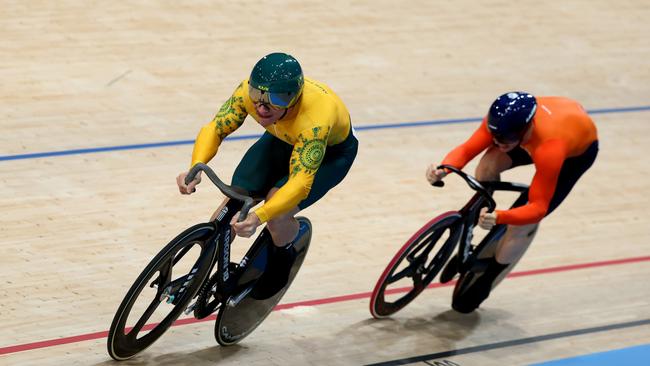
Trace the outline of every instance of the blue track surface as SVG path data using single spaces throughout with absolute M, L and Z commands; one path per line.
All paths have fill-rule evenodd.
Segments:
M 646 366 L 650 365 L 650 344 L 645 345 L 592 354 L 576 357 L 558 360 L 535 364 L 530 366 L 597 366 Z

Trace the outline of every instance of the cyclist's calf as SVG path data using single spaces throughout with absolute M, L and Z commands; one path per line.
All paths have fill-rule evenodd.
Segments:
M 299 224 L 297 220 L 290 214 L 286 214 L 271 220 L 267 223 L 267 227 L 269 230 L 273 239 L 273 242 L 276 246 L 281 247 L 292 241 L 296 237 L 299 228 Z
M 517 226 L 513 225 L 509 225 L 507 230 L 503 237 L 500 241 L 497 248 L 495 257 L 498 262 L 504 264 L 509 264 L 518 260 L 525 252 L 531 243 L 536 233 L 540 223 Z

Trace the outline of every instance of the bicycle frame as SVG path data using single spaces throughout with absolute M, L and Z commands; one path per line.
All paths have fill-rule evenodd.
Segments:
M 250 209 L 260 199 L 244 195 L 222 182 L 207 165 L 199 163 L 194 166 L 185 178 L 186 185 L 193 180 L 200 170 L 204 171 L 213 183 L 230 199 L 218 211 L 215 218 L 209 222 L 193 225 L 172 239 L 149 263 L 131 286 L 118 308 L 111 324 L 107 341 L 107 349 L 110 356 L 116 360 L 126 360 L 147 348 L 161 336 L 184 311 L 186 315 L 193 311 L 196 319 L 203 319 L 219 308 L 218 320 L 215 326 L 215 336 L 220 344 L 227 345 L 236 343 L 252 331 L 268 314 L 277 303 L 286 289 L 267 299 L 250 299 L 246 296 L 252 292 L 266 268 L 268 259 L 267 249 L 271 239 L 271 233 L 264 227 L 237 266 L 231 263 L 231 245 L 235 237 L 230 224 L 237 213 L 239 222 L 246 218 Z M 152 325 L 146 334 L 138 334 L 143 330 L 162 302 L 173 305 L 161 321 Z M 304 258 L 311 236 L 311 225 L 306 218 L 300 218 L 308 227 L 310 234 L 298 242 Z M 131 312 L 139 298 L 143 299 L 132 319 L 133 326 L 127 326 Z M 227 329 L 235 329 L 239 332 L 237 337 L 230 337 Z M 142 294 L 147 285 L 155 290 Z M 141 308 L 147 300 L 149 304 L 142 312 Z M 298 267 L 292 267 L 294 276 Z M 194 253 L 197 247 L 201 248 L 199 253 Z M 187 265 L 193 263 L 188 272 Z M 182 259 L 191 254 L 187 260 Z M 213 275 L 215 263 L 217 268 Z M 263 314 L 257 310 L 263 309 Z
M 200 170 L 205 172 L 213 183 L 221 190 L 223 194 L 230 198 L 213 221 L 216 230 L 214 236 L 209 239 L 209 245 L 216 245 L 215 257 L 211 260 L 208 273 L 212 273 L 216 262 L 217 268 L 217 283 L 216 285 L 217 291 L 216 295 L 220 296 L 221 300 L 227 299 L 236 285 L 235 279 L 231 279 L 229 269 L 231 249 L 230 246 L 233 241 L 232 230 L 230 223 L 235 214 L 239 212 L 238 222 L 244 220 L 252 206 L 261 200 L 240 193 L 231 187 L 222 182 L 208 166 L 199 162 L 190 171 L 185 179 L 186 184 L 193 180 Z M 187 310 L 188 312 L 192 310 L 195 305 L 191 305 Z M 245 262 L 246 258 L 241 261 Z
M 216 257 L 213 261 L 210 267 L 210 272 L 212 271 L 215 261 L 217 264 L 217 275 L 218 281 L 217 288 L 220 292 L 229 288 L 230 273 L 228 269 L 230 261 L 230 246 L 232 242 L 232 230 L 230 223 L 235 213 L 241 209 L 243 203 L 235 200 L 229 200 L 215 219 L 214 223 L 217 229 L 216 235 L 214 241 L 217 246 Z M 228 294 L 224 294 L 226 298 Z
M 477 265 L 476 256 L 482 252 L 485 247 L 501 237 L 505 232 L 508 226 L 502 224 L 494 226 L 475 248 L 472 246 L 473 232 L 481 208 L 487 206 L 488 212 L 492 212 L 496 206 L 496 204 L 492 197 L 492 193 L 499 191 L 521 192 L 519 196 L 512 205 L 511 208 L 520 206 L 526 203 L 528 198 L 528 186 L 524 184 L 498 181 L 479 181 L 452 166 L 442 165 L 438 169 L 446 169 L 455 173 L 465 180 L 472 189 L 476 191 L 464 207 L 459 210 L 462 222 L 462 227 L 459 242 L 458 253 L 460 258 L 458 272 L 463 273 Z
M 379 278 L 372 293 L 370 303 L 370 312 L 374 318 L 384 318 L 398 311 L 415 299 L 432 281 L 440 273 L 440 283 L 447 283 L 460 273 L 460 278 L 456 283 L 454 294 L 463 283 L 465 278 L 476 278 L 473 274 L 484 272 L 490 262 L 486 260 L 493 255 L 497 243 L 506 231 L 507 225 L 496 225 L 484 236 L 478 245 L 473 245 L 475 227 L 478 222 L 481 210 L 486 207 L 490 213 L 497 207 L 492 195 L 496 191 L 509 191 L 521 193 L 512 206 L 520 206 L 527 202 L 528 185 L 504 182 L 480 182 L 473 177 L 452 166 L 442 165 L 437 168 L 458 174 L 476 192 L 460 210 L 447 212 L 432 219 L 410 237 L 396 253 Z M 389 285 L 396 286 L 398 282 L 409 277 L 412 282 L 409 286 L 389 289 Z M 438 187 L 444 186 L 444 182 L 439 180 L 432 184 Z M 386 295 L 400 294 L 387 299 Z

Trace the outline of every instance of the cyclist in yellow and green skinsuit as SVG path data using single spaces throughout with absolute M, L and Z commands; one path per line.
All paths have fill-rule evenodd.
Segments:
M 259 60 L 252 70 L 250 77 L 242 82 L 221 108 L 213 120 L 201 129 L 194 145 L 191 166 L 199 162 L 206 163 L 214 157 L 222 140 L 243 124 L 247 114 L 267 130 L 260 139 L 248 150 L 233 174 L 232 185 L 243 188 L 253 195 L 266 196 L 266 201 L 243 221 L 231 223 L 236 234 L 245 237 L 251 237 L 259 226 L 266 222 L 274 244 L 267 272 L 272 273 L 276 269 L 276 277 L 286 280 L 292 257 L 291 245 L 301 234 L 299 223 L 294 217 L 299 211 L 313 204 L 344 179 L 356 156 L 358 143 L 353 133 L 348 110 L 339 97 L 326 84 L 304 77 L 297 59 L 283 53 L 272 53 Z M 191 194 L 201 179 L 200 175 L 187 185 L 183 182 L 188 172 L 182 172 L 176 179 L 181 194 Z

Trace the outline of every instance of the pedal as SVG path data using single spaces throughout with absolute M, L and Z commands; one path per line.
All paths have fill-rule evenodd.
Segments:
M 184 314 L 186 315 L 188 315 L 192 312 L 193 312 L 196 306 L 196 302 L 195 302 L 191 304 L 184 310 Z
M 254 286 L 249 286 L 241 292 L 235 296 L 231 296 L 227 303 L 228 308 L 229 307 L 234 307 L 238 305 L 252 290 Z

